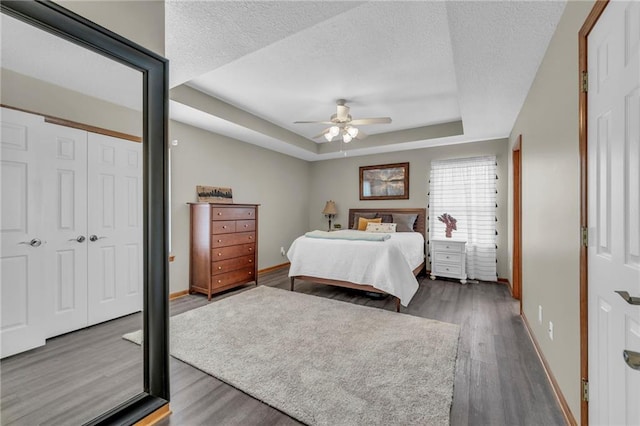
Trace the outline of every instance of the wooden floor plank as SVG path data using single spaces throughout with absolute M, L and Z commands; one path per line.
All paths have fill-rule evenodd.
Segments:
M 518 313 L 518 303 L 509 296 L 507 286 L 487 283 L 462 285 L 454 281 L 432 281 L 425 277 L 419 277 L 420 287 L 408 308 L 401 308 L 404 313 L 459 324 L 461 328 L 451 416 L 451 425 L 563 425 L 562 415 Z M 87 420 L 141 390 L 142 361 L 140 348 L 120 338 L 123 334 L 141 328 L 141 316 L 136 314 L 48 340 L 46 346 L 0 361 L 1 376 L 0 421 L 3 425 L 77 424 Z M 299 424 L 296 420 L 232 387 L 178 360 L 171 358 L 171 415 L 161 421 L 159 425 L 290 425 Z M 370 297 L 358 291 L 297 281 L 296 292 L 394 311 L 395 305 L 391 298 Z M 170 302 L 170 313 L 174 315 L 212 303 L 203 295 L 186 295 Z M 260 284 L 288 289 L 287 268 L 260 275 Z M 255 287 L 248 285 L 214 297 L 212 302 Z

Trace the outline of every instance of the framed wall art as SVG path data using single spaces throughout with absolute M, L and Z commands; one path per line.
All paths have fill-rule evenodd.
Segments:
M 384 200 L 409 199 L 409 162 L 401 163 L 367 166 L 360 167 L 360 200 Z
M 198 202 L 221 203 L 225 203 L 232 204 L 233 200 L 232 189 L 219 187 L 205 186 L 197 185 Z

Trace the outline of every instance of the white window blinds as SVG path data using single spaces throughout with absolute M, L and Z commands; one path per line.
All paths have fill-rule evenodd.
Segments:
M 497 281 L 496 265 L 496 156 L 489 156 L 431 162 L 429 210 L 429 238 L 445 238 L 445 225 L 437 219 L 446 212 L 457 220 L 457 230 L 453 232 L 453 239 L 463 239 L 467 241 L 466 271 L 469 278 L 487 281 Z

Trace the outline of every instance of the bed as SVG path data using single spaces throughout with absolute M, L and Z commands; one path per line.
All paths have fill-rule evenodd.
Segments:
M 394 215 L 417 215 L 412 232 L 402 232 L 390 233 L 390 239 L 383 242 L 355 241 L 336 239 L 319 239 L 302 236 L 295 240 L 287 254 L 291 263 L 289 274 L 291 291 L 293 291 L 297 280 L 349 288 L 375 293 L 394 296 L 396 304 L 396 311 L 400 311 L 400 305 L 407 306 L 418 288 L 417 275 L 425 268 L 426 208 L 389 208 L 371 209 L 349 209 L 349 229 L 352 229 L 357 217 L 375 215 L 382 218 L 383 222 L 391 222 Z

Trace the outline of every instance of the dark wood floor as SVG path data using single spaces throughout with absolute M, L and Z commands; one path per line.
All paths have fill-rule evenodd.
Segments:
M 405 313 L 460 324 L 461 332 L 451 416 L 451 425 L 559 425 L 564 424 L 560 410 L 518 313 L 518 304 L 510 297 L 506 286 L 498 284 L 474 284 L 463 286 L 456 282 L 433 280 L 421 276 L 420 288 Z M 1 361 L 1 415 L 2 425 L 76 424 L 124 399 L 121 395 L 132 395 L 139 391 L 141 368 L 139 347 L 121 339 L 122 334 L 140 328 L 140 315 L 131 316 L 50 340 L 47 346 Z M 215 424 L 238 425 L 279 425 L 300 424 L 293 419 L 234 388 L 176 359 L 171 358 L 171 416 L 159 424 L 164 425 L 196 425 Z M 301 282 L 297 282 L 295 291 L 394 311 L 395 305 L 391 298 L 371 298 L 357 291 Z M 206 296 L 190 295 L 171 301 L 171 316 L 207 304 Z M 260 284 L 288 289 L 287 269 L 264 274 Z M 214 301 L 254 287 L 250 285 L 217 297 Z M 79 408 L 84 403 L 90 406 Z

